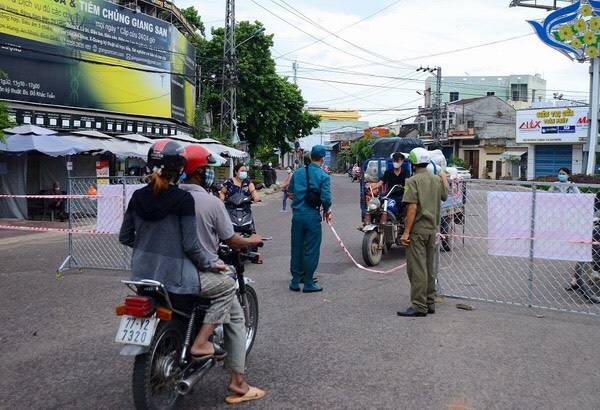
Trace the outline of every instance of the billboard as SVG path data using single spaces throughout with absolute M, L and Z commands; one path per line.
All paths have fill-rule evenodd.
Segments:
M 170 118 L 193 124 L 195 100 L 195 49 L 177 29 L 168 23 L 104 0 L 3 0 L 0 6 L 0 70 L 8 75 L 0 80 L 0 98 L 19 101 L 101 110 L 128 114 Z
M 516 143 L 533 144 L 547 143 L 551 144 L 564 143 L 584 143 L 588 140 L 589 108 L 586 106 L 574 106 L 570 107 L 558 107 L 552 108 L 520 110 L 516 111 Z

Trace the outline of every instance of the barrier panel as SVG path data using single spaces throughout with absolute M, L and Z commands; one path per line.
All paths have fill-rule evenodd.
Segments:
M 553 184 L 511 181 L 479 180 L 466 180 L 466 197 L 463 224 L 452 223 L 447 237 L 451 244 L 451 251 L 438 253 L 438 293 L 443 296 L 502 303 L 558 310 L 600 315 L 600 228 L 594 224 L 598 219 L 596 192 L 600 191 L 600 185 L 574 184 L 581 193 L 553 193 Z M 576 290 L 570 289 L 573 280 L 577 282 Z
M 126 205 L 133 191 L 143 186 L 139 177 L 73 177 L 69 178 L 68 193 L 71 198 L 67 203 L 69 234 L 69 253 L 59 268 L 57 274 L 72 269 L 81 269 L 85 268 L 119 270 L 129 270 L 131 261 L 131 250 L 118 242 L 118 235 Z

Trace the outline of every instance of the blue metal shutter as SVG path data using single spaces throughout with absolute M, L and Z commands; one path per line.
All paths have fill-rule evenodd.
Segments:
M 560 167 L 568 167 L 570 170 L 572 166 L 572 145 L 537 145 L 535 148 L 535 177 L 553 175 L 557 174 Z

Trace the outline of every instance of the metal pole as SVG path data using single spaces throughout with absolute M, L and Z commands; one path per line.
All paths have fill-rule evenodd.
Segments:
M 588 146 L 588 160 L 586 174 L 589 175 L 594 175 L 594 168 L 596 160 L 596 150 L 598 130 L 598 123 L 600 76 L 600 63 L 598 58 L 591 58 L 591 68 L 590 66 L 591 77 L 590 84 L 591 82 L 590 99 L 590 116 Z

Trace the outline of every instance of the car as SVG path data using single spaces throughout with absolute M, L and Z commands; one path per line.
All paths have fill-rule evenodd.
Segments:
M 449 166 L 447 169 L 452 179 L 453 178 L 469 179 L 473 176 L 471 174 L 466 168 L 462 167 L 455 167 Z

